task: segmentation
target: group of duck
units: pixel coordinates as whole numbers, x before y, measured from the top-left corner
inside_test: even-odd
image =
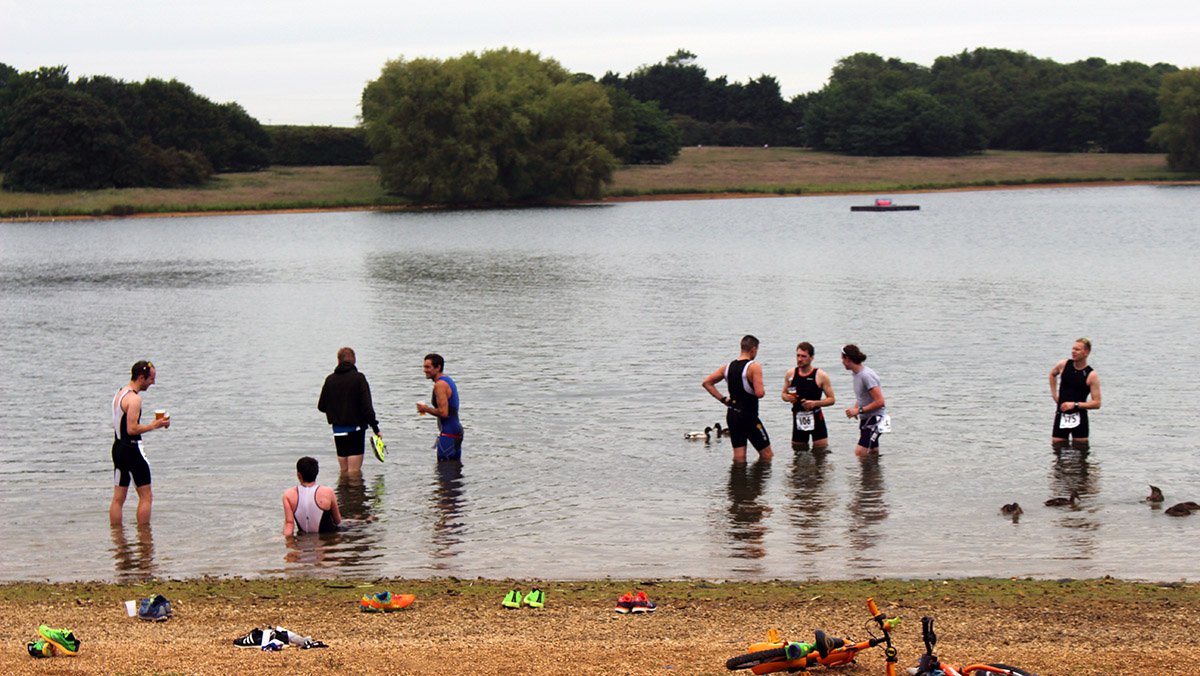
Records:
[[[688,432],[684,434],[684,439],[695,441],[702,440],[706,443],[710,442],[714,431],[718,439],[719,438],[730,436],[730,430],[724,429],[720,422],[718,422],[711,426],[705,427],[703,431]]]
[[[1186,516],[1194,512],[1200,511],[1200,504],[1193,501],[1179,502],[1163,511],[1170,516]],[[1068,497],[1055,497],[1045,501],[1044,505],[1048,507],[1074,507],[1080,497],[1077,491],[1072,491]],[[1150,484],[1150,493],[1144,500],[1154,506],[1160,506],[1164,501],[1164,495],[1159,487]],[[999,510],[1001,514],[1012,517],[1015,521],[1024,511],[1016,501],[1002,506]]]

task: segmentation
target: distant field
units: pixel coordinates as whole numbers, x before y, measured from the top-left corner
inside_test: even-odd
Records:
[[[1167,170],[1164,154],[1079,154],[1034,152],[990,151],[980,155],[952,158],[894,157],[857,157],[793,148],[709,148],[686,148],[672,165],[631,167],[620,170],[608,192],[615,195],[712,192],[810,193],[821,192],[862,192],[1093,181],[1175,180],[1198,177],[1176,175]]]
[[[1168,172],[1162,154],[1080,154],[996,151],[960,158],[879,158],[853,157],[793,148],[739,148],[705,147],[684,149],[677,161],[666,166],[638,166],[620,169],[606,194],[629,197],[675,194],[746,193],[789,194],[879,192],[1098,181],[1163,181],[1200,179],[1200,174],[1182,175]],[[40,193],[0,192],[0,217],[86,215],[241,210],[318,209],[403,205],[406,201],[384,195],[373,167],[276,167],[262,172],[222,174],[200,189],[133,189]]]

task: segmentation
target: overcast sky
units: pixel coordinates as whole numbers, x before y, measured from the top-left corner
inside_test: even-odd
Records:
[[[1200,1],[1170,0],[1143,5],[1131,2],[990,1],[982,0],[909,2],[893,0],[814,2],[619,0],[573,2],[542,0],[343,0],[339,2],[228,0],[177,2],[170,0],[0,0],[0,61],[23,71],[43,66],[66,65],[72,76],[107,75],[134,82],[149,78],[178,79],[215,102],[237,101],[262,123],[356,125],[362,89],[391,58],[446,57],[504,46],[530,50],[557,60],[569,70],[601,76],[609,69],[624,75],[642,65],[658,63],[681,47],[694,53],[709,75],[740,82],[765,74],[776,76],[786,97],[822,88],[838,58],[865,51],[931,66],[934,58],[980,47],[1007,48],[1066,63],[1096,55],[1109,61],[1167,62],[1182,67],[1200,66]]]

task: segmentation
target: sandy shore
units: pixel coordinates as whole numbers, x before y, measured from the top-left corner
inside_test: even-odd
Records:
[[[1065,582],[964,580],[945,582],[895,580],[828,583],[609,582],[539,582],[548,595],[545,609],[504,610],[499,603],[507,588],[531,589],[530,581],[397,580],[368,582],[305,580],[205,580],[126,586],[95,584],[13,584],[0,586],[0,629],[6,648],[0,652],[0,673],[151,673],[240,674],[246,673],[723,674],[725,661],[778,627],[786,638],[807,639],[818,626],[841,635],[864,637],[865,596],[874,596],[884,612],[904,618],[895,634],[902,667],[914,665],[921,651],[920,616],[936,616],[940,655],[952,661],[1003,661],[1043,675],[1197,673],[1195,638],[1200,627],[1200,586],[1142,584],[1108,580]],[[268,652],[233,647],[232,640],[256,626],[278,624],[328,643],[327,649]],[[74,628],[82,643],[78,656],[34,660],[23,649],[41,622]],[[149,595],[152,589],[167,595],[176,606],[175,618],[163,624],[127,618],[121,600]],[[383,589],[417,594],[418,601],[408,610],[382,615],[360,614],[355,601],[362,593]],[[612,610],[617,595],[632,588],[644,589],[660,606],[652,615],[619,615]],[[846,674],[882,674],[884,665],[880,651],[861,654],[858,665],[839,670]]]

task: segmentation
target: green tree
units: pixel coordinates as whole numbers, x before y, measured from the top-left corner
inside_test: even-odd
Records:
[[[668,164],[677,157],[681,149],[682,135],[679,129],[665,112],[654,102],[641,102],[624,90],[613,87],[605,87],[613,110],[614,126],[624,137],[625,142],[618,151],[618,156],[623,164]]]
[[[527,51],[501,49],[444,60],[422,59],[389,61],[378,78],[367,85],[362,96],[362,122],[385,189],[422,202],[471,203],[554,198],[598,197],[603,184],[611,181],[617,161],[614,153],[623,140],[613,129],[612,108],[603,87],[593,82],[578,82],[560,64]]]
[[[1200,171],[1200,68],[1190,68],[1163,76],[1158,101],[1162,111],[1163,122],[1152,129],[1151,140],[1167,151],[1167,162],[1171,169],[1181,171]]]
[[[15,107],[9,120],[13,130],[0,146],[0,167],[4,172],[4,187],[9,190],[42,191],[85,188],[90,189],[117,186],[131,163],[129,131],[119,117],[103,103],[86,94],[63,89],[44,89],[22,98]]]

